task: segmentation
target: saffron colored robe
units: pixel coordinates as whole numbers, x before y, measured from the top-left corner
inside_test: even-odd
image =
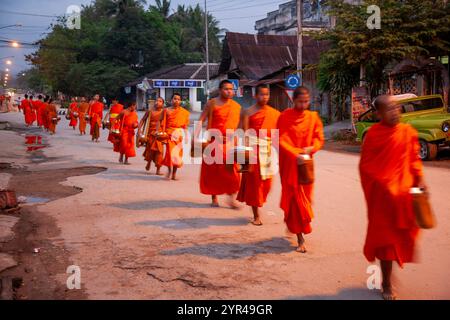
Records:
[[[75,128],[77,125],[78,121],[76,117],[74,115],[75,111],[77,113],[79,112],[78,107],[78,103],[76,102],[72,102],[69,106],[69,111],[70,119],[69,126]]]
[[[188,127],[190,114],[185,108],[180,107],[176,109],[166,110],[166,121],[165,125],[166,131],[169,135],[169,139],[166,145],[166,150],[164,159],[162,164],[163,166],[181,168],[183,164],[182,157],[183,159],[183,138],[184,130]]]
[[[100,102],[97,101],[92,103],[89,110],[90,122],[91,127],[90,129],[90,133],[92,137],[92,139],[98,139],[100,136],[100,131],[101,123],[103,118],[103,114],[104,104]]]
[[[162,142],[158,141],[155,136],[157,132],[157,127],[159,122],[160,131],[162,131],[163,123],[163,118],[162,120],[164,110],[162,109],[160,110],[148,111],[147,116],[151,118],[146,121],[150,121],[149,126],[147,137],[147,142],[145,150],[143,156],[147,162],[153,161],[158,169],[162,166],[163,158],[163,146]]]
[[[48,126],[48,131],[52,133],[55,133],[56,131],[56,124],[54,120],[54,118],[57,118],[57,113],[56,106],[52,104],[47,104],[46,109],[47,120]]]
[[[112,143],[113,145],[113,151],[116,152],[120,152],[120,139],[116,139],[114,134],[111,131],[114,130],[120,130],[121,126],[121,122],[117,118],[124,109],[124,106],[121,104],[117,104],[110,107],[110,118],[109,116],[110,125],[110,132],[108,136],[108,141]]]
[[[24,111],[24,113],[25,123],[29,126],[33,124],[36,119],[36,115],[32,108],[32,106],[30,100],[27,99],[22,101],[22,107]]]
[[[278,121],[280,154],[279,155],[280,173],[282,188],[282,193],[280,205],[285,215],[285,222],[290,232],[296,234],[308,234],[312,232],[311,223],[313,217],[312,202],[314,184],[302,185],[298,183],[298,167],[297,156],[302,153],[304,148],[313,147],[312,155],[320,150],[324,144],[323,125],[317,112],[312,112],[308,110],[301,112],[294,109],[288,109],[281,114]]]
[[[233,194],[239,192],[240,182],[240,176],[237,165],[235,165],[230,169],[226,164],[226,155],[233,146],[234,142],[224,139],[224,143],[219,145],[218,152],[221,152],[223,156],[223,164],[214,163],[210,164],[205,163],[205,159],[203,157],[200,178],[200,190],[202,194],[209,195]],[[232,100],[221,106],[215,105],[211,123],[208,128],[219,130],[225,138],[227,129],[232,130],[236,130],[238,127],[240,119],[241,106],[233,100]],[[213,151],[212,155],[214,158],[215,154]]]
[[[45,102],[41,102],[41,103],[39,106],[38,112],[40,115],[40,116],[42,123],[41,123],[44,128],[47,129],[48,129],[47,109],[47,103]]]
[[[389,127],[379,123],[371,127],[366,135],[362,149],[360,165],[359,165],[361,180],[368,208],[368,226],[364,252],[365,257],[370,261],[377,259],[388,261],[397,261],[400,266],[407,262],[412,262],[414,258],[414,245],[419,232],[412,207],[412,200],[409,190],[413,186],[415,177],[423,176],[422,165],[419,155],[420,147],[416,130],[408,124],[399,124],[394,127]]]
[[[237,200],[253,207],[262,207],[266,201],[267,196],[271,189],[272,179],[262,179],[259,161],[259,146],[256,150],[258,153],[258,164],[249,164],[249,171],[242,174],[242,178],[239,192],[237,196]],[[259,130],[267,130],[267,135],[262,135],[271,139],[271,130],[277,128],[277,122],[280,115],[280,112],[269,106],[265,106],[249,117],[249,129],[254,129],[259,134]]]
[[[128,158],[136,156],[135,145],[135,129],[138,124],[138,116],[136,111],[131,112],[127,112],[123,113],[121,120],[122,122],[122,126],[120,136],[120,153],[125,155]]]
[[[44,102],[40,100],[37,100],[33,102],[33,105],[35,109],[37,122],[37,126],[42,127],[44,126],[44,122],[48,119],[44,119],[44,113],[45,107]]]
[[[85,134],[86,132],[87,121],[86,121],[85,117],[89,109],[89,104],[86,102],[81,102],[79,106],[79,128],[80,134]]]

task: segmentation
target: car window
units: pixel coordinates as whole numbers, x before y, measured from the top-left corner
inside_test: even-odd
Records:
[[[433,98],[431,99],[425,99],[416,101],[412,101],[402,104],[402,111],[403,113],[407,113],[421,111],[433,109],[437,108],[441,108],[443,107],[442,100],[439,98]]]

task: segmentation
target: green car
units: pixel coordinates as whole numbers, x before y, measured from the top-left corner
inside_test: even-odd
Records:
[[[439,148],[445,148],[450,146],[450,115],[441,95],[436,95],[422,96],[418,97],[413,95],[403,95],[398,97],[402,110],[401,122],[410,124],[418,131],[420,144],[420,158],[423,160],[432,160],[436,158]],[[371,109],[360,116],[356,124],[357,136],[357,141],[363,141],[368,129],[374,124],[378,122],[376,111]]]

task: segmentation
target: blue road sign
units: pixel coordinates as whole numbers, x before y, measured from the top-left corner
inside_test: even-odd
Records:
[[[229,80],[232,84],[233,82],[233,88],[235,91],[239,90],[239,80],[237,79],[228,79],[228,82]]]
[[[296,74],[291,74],[286,78],[285,83],[286,87],[289,89],[295,90],[297,88],[302,85],[301,84],[302,80],[300,76]]]

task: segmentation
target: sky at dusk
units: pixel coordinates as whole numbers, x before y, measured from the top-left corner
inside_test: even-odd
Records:
[[[0,39],[7,40],[15,40],[19,42],[34,42],[45,36],[46,32],[49,32],[49,25],[57,19],[53,16],[63,15],[69,5],[88,5],[92,0],[0,0]],[[278,8],[278,5],[288,1],[250,0],[245,1],[239,0],[208,0],[208,11],[212,13],[220,22],[220,27],[235,32],[254,33],[254,27],[255,21],[265,17],[267,13]],[[35,48],[14,48],[6,47],[3,43],[0,47],[0,58],[15,56],[11,59],[14,64],[8,67],[13,76],[29,67],[25,61],[24,55],[29,54],[36,50]],[[203,8],[204,4],[204,0],[172,0],[172,11],[179,5],[195,5],[200,4]],[[22,27],[17,27],[1,28],[3,27],[20,23]],[[1,59],[2,69],[6,67],[5,63],[5,59]],[[154,3],[156,1],[147,1],[146,7]]]

